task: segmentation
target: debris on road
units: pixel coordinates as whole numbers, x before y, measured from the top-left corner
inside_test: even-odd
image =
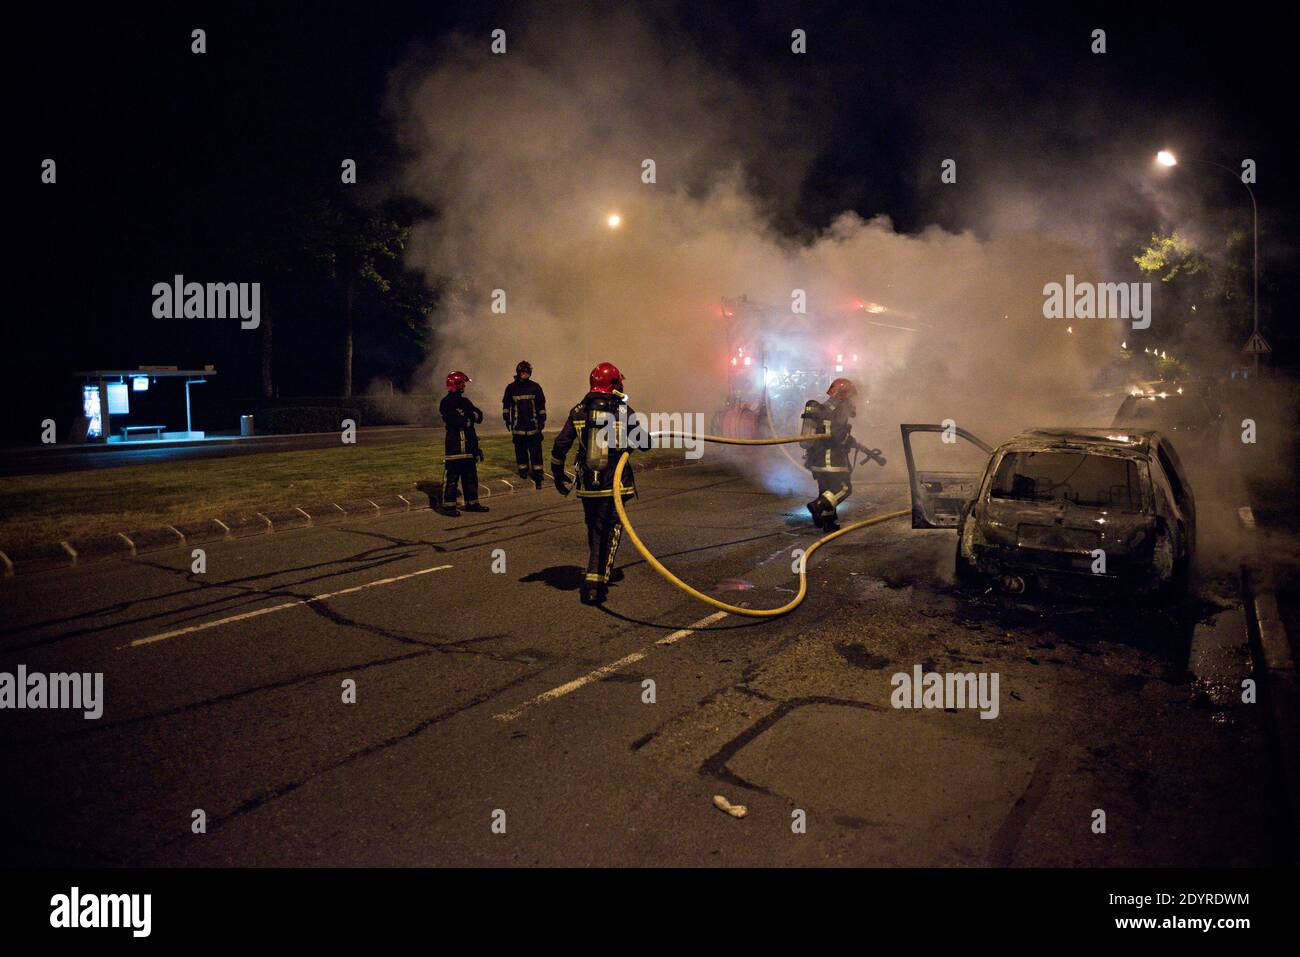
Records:
[[[746,816],[748,812],[747,807],[743,805],[732,805],[723,795],[715,795],[713,799],[714,805],[721,810],[736,818],[742,818]]]

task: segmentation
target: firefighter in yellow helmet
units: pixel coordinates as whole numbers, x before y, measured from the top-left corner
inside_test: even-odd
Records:
[[[837,531],[837,507],[852,493],[851,478],[853,464],[849,455],[856,450],[882,465],[886,464],[880,450],[867,448],[852,437],[850,420],[857,414],[853,400],[857,393],[855,385],[848,378],[837,378],[829,385],[827,401],[808,400],[803,413],[801,435],[807,437],[800,445],[806,450],[805,463],[817,483],[819,494],[807,507],[816,526],[827,531]]]

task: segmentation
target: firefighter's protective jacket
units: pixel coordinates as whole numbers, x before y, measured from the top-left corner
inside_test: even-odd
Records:
[[[530,378],[526,380],[517,377],[506,387],[503,397],[503,417],[510,432],[515,436],[528,436],[540,434],[545,429],[546,415],[546,402],[544,393],[540,385]]]
[[[850,418],[855,410],[850,400],[831,398],[824,402],[808,401],[803,414],[804,428],[801,434],[818,436],[802,445],[806,448],[805,466],[814,473],[850,473],[849,453],[859,445],[851,435]]]
[[[638,428],[636,415],[619,394],[589,392],[583,400],[570,409],[565,424],[554,440],[551,459],[552,471],[563,471],[570,449],[575,450],[576,486],[580,498],[612,497],[614,471],[622,452],[650,446],[649,434]],[[622,478],[625,499],[635,495],[633,470],[627,467]]]
[[[481,452],[474,424],[482,422],[484,414],[462,393],[449,392],[440,402],[439,411],[446,427],[445,440],[445,461],[452,461],[476,458]]]

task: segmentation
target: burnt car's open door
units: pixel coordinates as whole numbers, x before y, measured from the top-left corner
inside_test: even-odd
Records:
[[[912,506],[912,528],[956,528],[962,508],[975,494],[984,471],[918,471],[911,443],[912,434],[918,432],[952,433],[957,438],[973,444],[987,456],[992,454],[993,448],[972,434],[954,425],[930,424],[902,424],[900,428],[909,476]]]

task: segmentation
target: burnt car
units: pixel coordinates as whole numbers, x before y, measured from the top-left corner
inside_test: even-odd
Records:
[[[1178,592],[1186,588],[1195,545],[1195,501],[1186,474],[1169,439],[1158,431],[1133,429],[1047,428],[1024,431],[995,448],[949,422],[945,424],[903,424],[901,428],[911,490],[913,528],[951,528],[957,530],[956,567],[959,582],[970,584],[994,582],[1015,593],[1029,586],[1069,592],[1107,587],[1136,592]],[[916,433],[939,433],[949,446],[965,441],[988,457],[983,471],[926,471],[917,467],[912,444]]]

